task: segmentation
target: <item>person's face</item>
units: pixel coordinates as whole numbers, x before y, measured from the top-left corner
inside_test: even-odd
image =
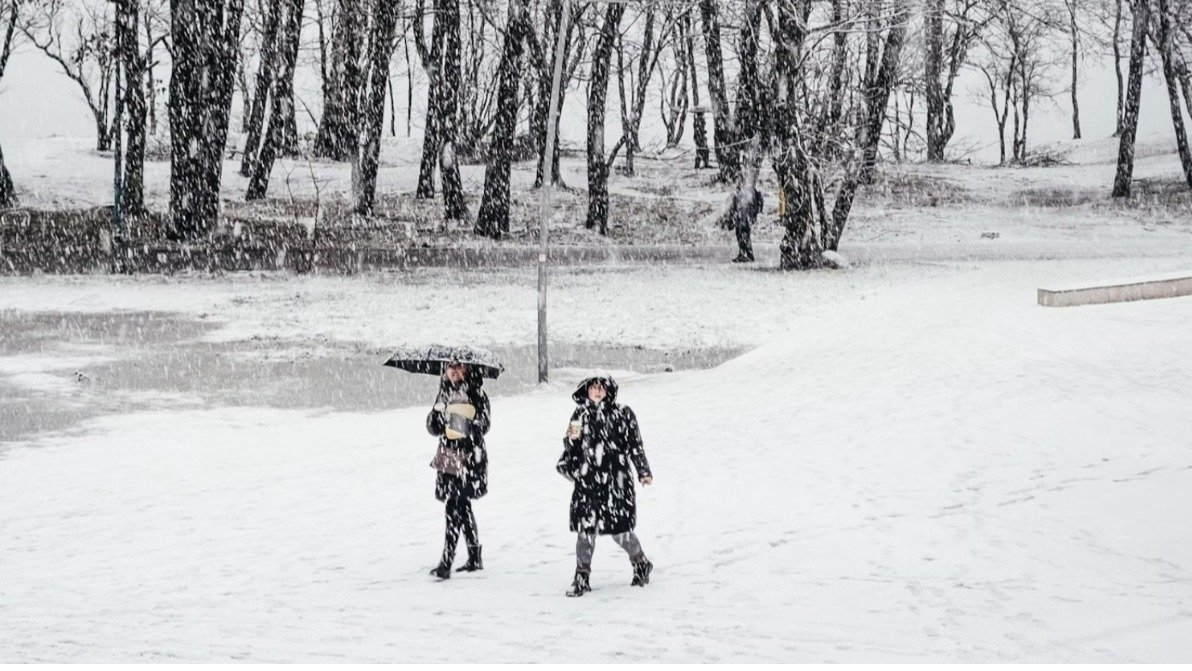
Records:
[[[594,403],[599,403],[603,401],[607,394],[605,387],[600,382],[595,382],[588,387],[588,399]]]
[[[466,375],[466,366],[462,364],[452,364],[447,367],[446,376],[449,381],[454,384],[457,384],[463,381]]]

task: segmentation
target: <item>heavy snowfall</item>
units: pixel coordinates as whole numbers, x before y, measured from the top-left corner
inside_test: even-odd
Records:
[[[1192,330],[1192,32],[1189,0],[637,0],[622,2],[431,0],[0,0],[0,662],[1192,662]],[[1084,304],[1046,308],[1045,293]]]

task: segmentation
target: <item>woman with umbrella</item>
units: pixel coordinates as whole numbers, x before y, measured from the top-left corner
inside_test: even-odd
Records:
[[[437,499],[445,504],[445,539],[440,562],[429,574],[440,579],[450,578],[458,541],[461,531],[467,544],[468,560],[457,570],[469,572],[483,569],[480,540],[471,501],[487,494],[488,460],[484,437],[490,427],[490,404],[482,385],[485,377],[497,378],[504,368],[492,353],[478,348],[432,346],[428,348],[399,349],[384,364],[412,372],[441,374],[436,401],[426,420],[427,432],[439,438],[436,453],[430,464],[437,471],[435,493]]]
[[[426,420],[428,433],[439,437],[438,449],[431,464],[437,471],[435,493],[437,500],[445,503],[445,534],[444,545],[439,565],[429,573],[442,580],[450,578],[456,548],[461,530],[467,543],[468,559],[458,570],[468,572],[483,569],[480,540],[471,501],[487,494],[488,461],[484,438],[490,427],[490,409],[488,397],[482,388],[483,376],[462,362],[448,365],[441,381],[438,397]]]
[[[644,451],[639,427],[635,414],[629,407],[616,403],[618,387],[611,377],[593,377],[581,382],[572,397],[577,406],[572,414],[562,453],[557,463],[557,471],[575,484],[570,506],[570,530],[577,533],[575,578],[567,596],[579,597],[590,591],[590,574],[596,534],[609,535],[628,555],[633,568],[632,585],[641,586],[648,584],[653,566],[646,556],[634,531],[636,523],[635,487],[631,464],[643,486],[652,484],[652,473]]]

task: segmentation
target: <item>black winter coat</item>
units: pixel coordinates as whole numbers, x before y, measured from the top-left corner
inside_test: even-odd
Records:
[[[592,378],[583,382],[573,395],[577,407],[570,420],[582,422],[581,436],[577,439],[564,438],[564,448],[556,467],[558,472],[575,484],[570,506],[570,530],[588,533],[617,534],[632,531],[636,526],[635,479],[630,467],[631,462],[639,478],[652,475],[644,450],[636,416],[630,408],[616,403],[617,384],[610,378]],[[599,379],[608,391],[605,399],[597,405],[587,398],[588,385]]]
[[[433,408],[426,419],[428,433],[439,437],[439,444],[460,450],[468,457],[465,463],[466,471],[463,477],[436,472],[435,498],[442,502],[457,494],[469,499],[482,497],[487,493],[488,479],[488,458],[484,437],[490,427],[490,406],[486,393],[481,389],[479,377],[469,376],[465,383],[468,400],[476,409],[476,415],[473,420],[469,437],[452,440],[445,436],[445,414]],[[440,397],[453,387],[445,379],[441,385]]]

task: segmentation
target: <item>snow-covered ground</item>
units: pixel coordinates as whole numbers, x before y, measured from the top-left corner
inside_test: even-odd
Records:
[[[362,412],[244,407],[179,407],[110,415],[9,445],[0,462],[0,661],[1189,661],[1192,657],[1192,529],[1182,513],[1192,505],[1192,298],[1061,309],[1037,307],[1034,289],[1047,284],[1191,269],[1192,255],[1094,260],[870,263],[848,271],[786,274],[723,265],[575,268],[553,275],[551,333],[556,342],[616,342],[656,347],[747,345],[757,349],[711,370],[637,376],[623,384],[621,396],[639,415],[657,482],[641,492],[639,532],[656,568],[651,586],[631,589],[628,562],[607,538],[599,542],[590,596],[565,599],[574,559],[567,521],[568,484],[552,471],[570,404],[566,381],[493,401],[491,494],[477,504],[487,569],[437,584],[426,575],[440,548],[442,510],[434,500],[423,408]],[[112,312],[149,309],[175,311],[221,324],[202,338],[299,337],[392,344],[426,338],[532,343],[534,302],[530,271],[476,271],[328,278],[269,275],[210,278],[0,278],[0,310]],[[54,377],[113,352],[99,344],[58,365],[7,350],[0,358],[0,386],[21,375],[55,394]]]

